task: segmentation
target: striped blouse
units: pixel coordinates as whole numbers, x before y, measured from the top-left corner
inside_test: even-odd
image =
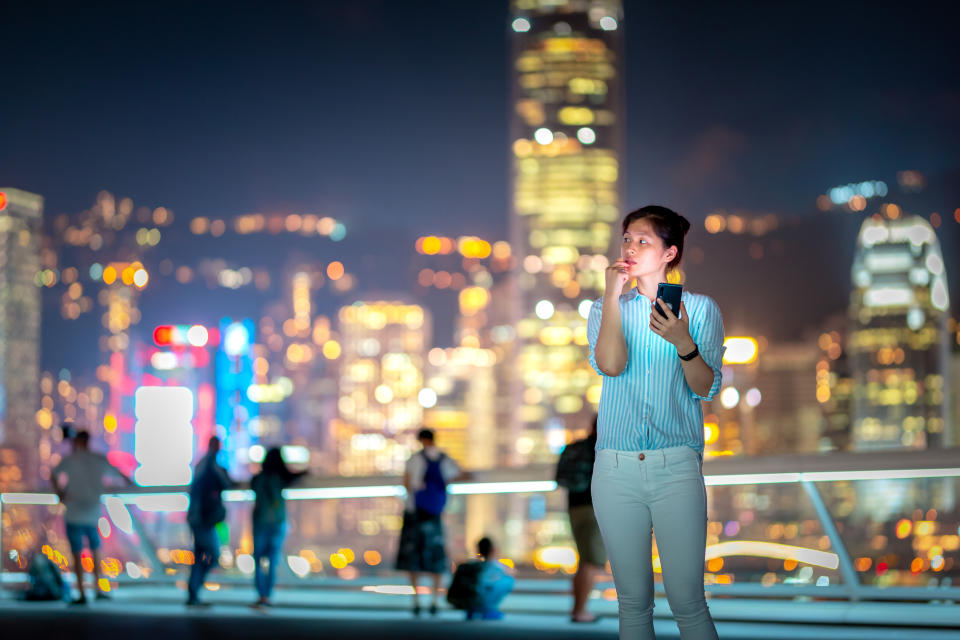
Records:
[[[688,385],[675,347],[649,328],[651,301],[634,287],[620,296],[621,319],[628,352],[626,367],[620,375],[613,377],[603,374],[596,365],[595,350],[601,322],[603,297],[593,303],[588,319],[589,360],[591,365],[602,377],[602,390],[599,410],[597,450],[608,449],[631,451],[658,449],[686,445],[702,453],[704,446],[703,414],[700,400],[711,400],[721,388],[724,333],[721,314],[715,301],[707,296],[683,291],[682,298],[690,318],[689,330],[702,358],[714,371],[713,383],[706,396],[697,395]]]

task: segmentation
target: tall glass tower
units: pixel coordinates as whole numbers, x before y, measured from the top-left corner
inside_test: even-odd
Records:
[[[602,294],[611,240],[621,214],[621,154],[623,128],[621,6],[620,0],[513,0],[511,19],[512,40],[511,187],[511,241],[517,261],[518,307],[515,311],[518,343],[514,431],[509,459],[515,462],[552,458],[573,432],[587,429],[599,398],[600,380],[587,363],[585,318],[591,301]]]
[[[338,407],[339,419],[333,426],[339,454],[338,469],[341,475],[381,475],[402,473],[406,460],[415,447],[417,431],[423,426],[423,408],[418,395],[424,384],[426,352],[432,333],[432,316],[424,307],[399,301],[358,301],[339,310],[339,318],[342,341]]]
[[[0,486],[30,485],[35,479],[37,451],[39,438],[36,414],[39,409],[39,335],[41,308],[40,290],[36,281],[40,268],[40,228],[42,220],[43,200],[41,196],[15,189],[0,189],[0,450],[2,474]]]
[[[861,228],[852,272],[853,282],[850,310],[851,328],[847,353],[852,376],[851,417],[852,421],[851,448],[860,450],[898,448],[925,449],[955,446],[953,427],[945,420],[949,416],[947,320],[949,305],[945,268],[938,240],[930,223],[918,216],[902,216],[894,205],[887,205],[888,219],[877,216],[865,220]]]

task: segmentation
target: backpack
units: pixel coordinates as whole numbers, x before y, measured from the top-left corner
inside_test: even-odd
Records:
[[[64,582],[60,570],[48,557],[40,553],[36,553],[31,560],[28,572],[29,587],[24,594],[24,599],[30,601],[61,600],[65,597]]]
[[[595,457],[594,443],[589,439],[584,439],[567,445],[563,450],[558,461],[555,479],[558,485],[567,489],[572,493],[583,493],[590,487]]]
[[[447,498],[446,482],[443,476],[441,466],[446,456],[442,453],[436,460],[430,460],[424,452],[422,454],[426,463],[426,467],[423,480],[424,486],[416,492],[414,497],[416,509],[435,516],[441,514],[445,505]]]
[[[480,575],[483,568],[483,562],[474,561],[461,563],[456,569],[447,592],[447,600],[450,605],[457,609],[470,611],[477,609],[480,598]]]

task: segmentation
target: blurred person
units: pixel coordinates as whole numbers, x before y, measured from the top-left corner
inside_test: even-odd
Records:
[[[456,608],[466,610],[466,619],[500,620],[504,614],[498,609],[501,603],[514,587],[514,578],[510,569],[500,561],[493,541],[488,537],[484,537],[477,543],[477,553],[480,559],[460,564],[455,573],[448,592],[448,601]]]
[[[210,569],[217,563],[220,553],[220,546],[217,525],[225,521],[226,513],[222,498],[222,492],[235,484],[230,478],[225,468],[218,463],[217,458],[221,448],[221,441],[216,435],[209,439],[207,452],[194,468],[187,519],[194,538],[194,560],[189,578],[187,606],[201,606],[199,592]]]
[[[102,588],[100,572],[101,563],[100,536],[97,525],[101,514],[101,497],[105,491],[104,478],[110,476],[118,479],[128,486],[133,485],[132,481],[109,463],[105,456],[89,449],[90,436],[86,430],[74,431],[71,425],[64,425],[64,434],[71,436],[72,450],[51,472],[51,482],[54,490],[66,509],[64,517],[67,537],[72,552],[79,596],[73,600],[73,604],[86,604],[87,600],[83,586],[84,571],[82,553],[85,547],[90,549],[93,563],[92,571],[98,600],[110,598]]]
[[[28,581],[28,587],[23,593],[23,599],[27,601],[36,601],[63,600],[70,594],[58,566],[44,554],[37,549],[33,554],[29,564],[27,575]]]
[[[591,490],[593,470],[596,455],[597,431],[597,415],[592,420],[591,432],[586,438],[569,444],[563,450],[557,465],[556,478],[557,483],[568,490],[568,512],[571,528],[579,559],[577,570],[572,580],[574,598],[571,621],[575,623],[587,623],[596,622],[598,618],[586,611],[589,595],[594,583],[596,575],[607,563],[606,552],[594,511]]]
[[[253,555],[255,563],[254,581],[259,598],[254,606],[269,606],[271,593],[275,584],[277,566],[287,530],[286,521],[286,508],[283,491],[305,475],[306,471],[296,472],[289,470],[283,458],[281,448],[273,447],[266,452],[260,472],[251,479],[251,488],[256,496],[253,512]]]
[[[647,206],[628,214],[622,222],[621,256],[606,269],[606,294],[593,303],[588,319],[589,361],[602,377],[597,447],[592,486],[594,508],[609,557],[618,596],[621,640],[653,639],[654,586],[651,547],[655,531],[667,599],[684,640],[716,640],[717,633],[705,599],[703,582],[706,535],[706,494],[702,470],[704,439],[701,400],[710,400],[720,389],[724,334],[720,309],[709,296],[682,291],[679,318],[663,300],[655,300],[659,283],[667,281],[667,272],[679,267],[690,222],[675,212],[662,206]],[[636,287],[623,291],[629,280],[636,279]]]
[[[421,450],[411,455],[406,464],[404,480],[407,495],[399,544],[396,566],[397,570],[408,572],[413,590],[413,614],[419,617],[421,610],[417,590],[420,573],[430,573],[433,579],[432,602],[429,610],[432,616],[438,613],[437,599],[443,575],[448,569],[442,521],[441,516],[447,500],[447,485],[452,481],[469,479],[469,474],[462,473],[455,461],[435,446],[434,433],[431,429],[421,429],[418,434]]]

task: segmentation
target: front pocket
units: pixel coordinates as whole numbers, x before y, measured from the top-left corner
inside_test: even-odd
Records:
[[[666,467],[669,473],[676,475],[688,476],[693,474],[700,475],[702,472],[699,457],[692,449],[690,455],[685,455],[667,463]]]

